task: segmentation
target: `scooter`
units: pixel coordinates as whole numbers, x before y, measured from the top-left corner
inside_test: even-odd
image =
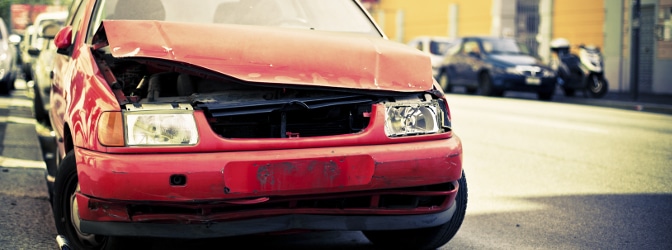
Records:
[[[570,44],[565,38],[558,38],[551,41],[551,47],[552,57],[550,61],[550,67],[556,71],[558,76],[558,85],[563,89],[565,96],[574,96],[576,90],[583,91],[585,97],[588,93],[595,98],[601,98],[608,92],[608,83],[604,75],[603,66],[603,58],[600,49],[595,46],[588,46],[582,45],[578,46],[579,52],[578,56],[570,53]]]

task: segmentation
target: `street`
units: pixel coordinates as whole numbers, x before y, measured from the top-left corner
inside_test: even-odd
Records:
[[[469,191],[469,201],[465,221],[455,238],[441,249],[672,249],[672,129],[672,116],[634,111],[540,101],[524,98],[491,98],[458,94],[448,94],[455,132],[461,137],[464,147],[464,165]],[[31,102],[22,88],[0,99],[0,249],[56,249],[55,231],[44,178],[44,164],[34,121],[31,117]],[[152,249],[221,249],[224,244],[245,245],[247,249],[374,249],[360,232],[320,232],[316,233],[238,237],[229,239],[196,241],[146,240]]]

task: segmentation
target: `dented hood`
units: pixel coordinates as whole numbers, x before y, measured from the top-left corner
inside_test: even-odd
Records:
[[[430,90],[433,83],[430,60],[428,56],[405,45],[370,36],[319,31],[236,25],[221,25],[178,23],[154,21],[105,21],[103,25],[112,55],[117,58],[127,58],[134,57],[160,59],[191,64],[246,81],[254,82],[349,88],[408,92]]]

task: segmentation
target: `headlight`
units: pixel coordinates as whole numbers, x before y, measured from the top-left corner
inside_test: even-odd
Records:
[[[515,67],[507,67],[505,70],[506,73],[508,74],[521,75],[523,74],[521,70],[519,68]]]
[[[130,146],[145,145],[195,145],[198,141],[198,133],[193,113],[147,114],[131,112],[125,114],[126,138],[126,144]]]
[[[554,71],[550,70],[543,70],[543,77],[549,78],[556,77],[556,73]]]
[[[443,113],[436,103],[423,103],[421,104],[394,104],[386,107],[386,118],[385,131],[388,137],[396,137],[412,135],[429,134],[437,133],[439,131],[441,118]]]
[[[175,110],[168,111],[155,111],[119,112],[103,112],[98,123],[98,135],[99,141],[102,145],[119,147],[124,146],[157,146],[180,145],[194,145],[198,142],[199,138],[193,111]]]

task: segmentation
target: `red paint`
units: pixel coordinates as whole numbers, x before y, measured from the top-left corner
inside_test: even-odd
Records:
[[[144,21],[105,21],[103,25],[114,57],[143,57],[178,61],[202,67],[247,81],[288,84],[411,92],[431,89],[433,82],[430,59],[417,50],[411,50],[405,45],[366,35],[343,34],[319,31],[278,29],[267,27],[228,25],[213,25]]]

